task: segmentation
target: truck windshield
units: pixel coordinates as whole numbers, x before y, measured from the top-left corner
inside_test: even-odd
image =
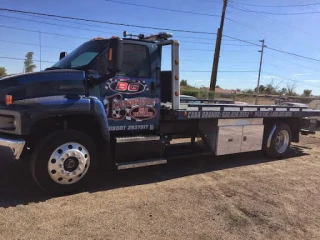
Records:
[[[107,40],[98,40],[94,41],[90,41],[83,44],[77,48],[65,57],[56,63],[51,67],[48,69],[80,69],[84,70],[95,58],[98,55],[104,50],[107,48],[108,42]]]

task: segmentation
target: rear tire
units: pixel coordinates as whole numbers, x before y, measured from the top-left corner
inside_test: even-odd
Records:
[[[269,137],[270,131],[267,131],[266,139],[264,142],[264,148],[263,146],[264,151],[268,156],[276,158],[280,158],[286,155],[290,147],[291,143],[291,131],[290,127],[286,124],[278,124],[271,138],[270,147],[267,147],[267,138]]]
[[[97,161],[97,153],[94,141],[87,135],[79,131],[71,130],[64,130],[62,131],[58,131],[48,136],[39,142],[36,146],[31,157],[30,167],[33,178],[38,185],[45,191],[50,194],[55,195],[69,194],[77,191],[85,185],[89,178],[95,172]]]

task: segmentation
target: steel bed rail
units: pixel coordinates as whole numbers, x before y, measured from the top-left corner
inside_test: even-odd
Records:
[[[181,104],[182,103],[194,102],[206,103],[204,102],[213,103],[229,104],[233,104],[235,102],[232,100],[221,100],[199,99],[180,99]],[[194,103],[196,104],[198,103]]]
[[[256,108],[259,112],[262,108],[265,109],[276,111],[276,109],[286,109],[286,111],[290,111],[290,109],[299,109],[299,111],[302,111],[304,109],[308,109],[308,107],[294,106],[295,107],[290,106],[286,106],[268,105],[251,105],[233,104],[200,104],[192,103],[187,105],[189,106],[187,107],[197,107],[200,112],[204,107],[211,108],[215,107],[216,108],[220,108],[220,111],[224,111],[224,108],[240,108],[240,110],[245,110],[245,108],[249,108],[251,109]],[[253,110],[249,110],[247,111],[251,111]]]
[[[320,110],[314,110],[299,106],[300,107],[269,105],[252,105],[230,104],[188,104],[188,108],[171,111],[170,115],[177,120],[200,119],[221,119],[244,118],[291,118],[320,117]],[[196,109],[189,109],[194,108]]]

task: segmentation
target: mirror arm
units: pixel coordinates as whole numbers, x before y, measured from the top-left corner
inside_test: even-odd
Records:
[[[107,80],[109,80],[109,79],[114,77],[116,74],[116,72],[110,72],[110,73],[103,75],[100,77],[99,78],[95,78],[91,76],[88,77],[88,87],[91,88],[102,83]]]

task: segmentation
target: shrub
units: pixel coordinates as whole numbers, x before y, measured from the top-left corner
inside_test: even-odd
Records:
[[[179,94],[184,95],[192,96],[198,98],[199,98],[200,94],[199,90],[193,89],[181,89],[181,93]]]

